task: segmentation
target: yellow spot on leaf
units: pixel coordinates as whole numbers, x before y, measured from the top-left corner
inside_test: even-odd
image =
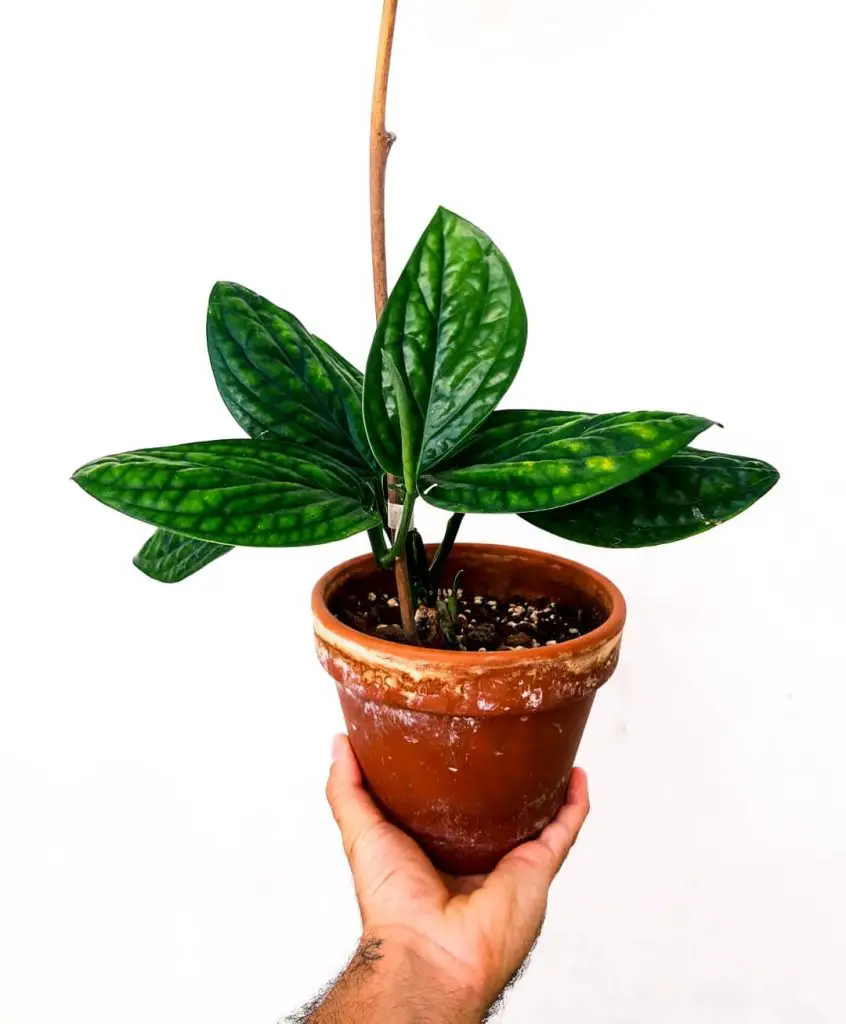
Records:
[[[630,423],[627,427],[628,432],[639,438],[646,440],[651,440],[655,438],[658,432],[654,426],[643,423]]]

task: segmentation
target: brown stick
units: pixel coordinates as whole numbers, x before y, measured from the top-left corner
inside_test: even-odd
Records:
[[[395,136],[386,130],[385,118],[390,65],[398,0],[384,0],[381,21],[372,99],[370,143],[370,199],[371,245],[375,309],[377,322],[387,300],[387,278],[385,220],[385,185],[387,161]],[[411,592],[411,586],[406,554],[402,550],[394,564],[395,576],[403,629],[407,640],[415,645],[419,643]],[[388,476],[388,499],[390,503],[402,484],[398,478]],[[410,500],[410,495],[405,495],[404,500]]]
[[[391,57],[398,0],[384,0],[381,21],[371,109],[370,162],[370,189],[371,245],[375,307],[377,321],[387,300],[387,283],[385,221],[385,185],[387,161],[395,136],[387,131],[385,126],[386,106]]]

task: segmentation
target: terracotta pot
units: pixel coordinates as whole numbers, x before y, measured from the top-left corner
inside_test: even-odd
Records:
[[[377,568],[371,555],[345,562],[320,579],[313,592],[312,605],[317,651],[321,663],[336,682],[351,742],[369,787],[387,815],[420,842],[440,869],[454,874],[485,873],[512,847],[537,834],[559,810],[596,690],[611,676],[617,664],[626,607],[620,591],[600,574],[573,561],[532,550],[485,544],[458,544],[454,548],[443,578],[463,569],[462,588],[501,599],[547,597],[592,610],[605,620],[589,633],[565,643],[532,649],[498,652],[468,652],[433,650],[372,638],[341,623],[330,610],[335,599],[348,588],[392,592],[393,576]]]

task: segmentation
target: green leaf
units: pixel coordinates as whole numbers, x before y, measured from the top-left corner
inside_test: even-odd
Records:
[[[322,340],[310,334],[295,317],[251,291],[234,283],[218,282],[210,295],[207,322],[208,351],[219,391],[236,420],[254,438],[275,438],[298,443],[374,473],[377,469],[367,442],[362,413],[362,374]]]
[[[571,436],[571,432],[584,425],[588,414],[576,412],[565,412],[537,410],[496,410],[482,425],[448,463],[447,467],[473,465],[482,462],[509,460],[514,456],[542,448],[547,441]]]
[[[386,472],[402,477],[403,465],[399,405],[386,355],[393,360],[412,399],[411,444],[418,476],[447,458],[490,414],[507,390],[520,364],[525,346],[527,327],[525,308],[509,264],[487,236],[476,227],[447,210],[439,209],[418,243],[389,298],[379,322],[367,364],[364,389],[364,418],[370,445],[378,462]]]
[[[322,339],[308,333],[297,319],[247,289],[229,283],[217,283],[210,297],[207,334],[211,361],[220,392],[239,424],[253,437],[271,436],[307,444],[372,472],[377,468],[366,440],[361,410],[363,375]],[[157,529],[133,561],[145,574],[163,582],[179,582],[230,550],[231,546],[211,544]],[[323,401],[327,389],[335,400]]]
[[[205,442],[130,452],[97,460],[80,468],[72,478],[95,498],[131,516],[173,532],[209,542],[249,546],[293,546],[317,544],[337,540],[379,524],[373,489],[355,472],[329,456],[293,445],[282,446],[275,442],[241,439]]]
[[[166,583],[178,582],[190,576],[232,549],[230,545],[205,542],[159,529],[148,540],[133,560],[136,567],[155,580]]]
[[[510,512],[523,513],[555,508],[583,500],[624,484],[659,465],[688,444],[714,421],[690,415],[662,412],[635,412],[601,415],[530,412],[514,412],[492,417],[490,425],[448,468],[425,476],[421,481],[421,494],[432,504],[451,511],[493,513]]]
[[[629,483],[592,499],[562,508],[523,516],[530,523],[557,536],[581,543],[612,548],[631,548],[669,543],[705,532],[743,512],[770,490],[780,478],[774,467],[760,460],[687,448],[657,468]]]
[[[393,392],[397,405],[397,410],[401,432],[403,469],[403,479],[406,491],[406,500],[415,493],[416,481],[416,454],[413,447],[413,432],[412,427],[414,412],[411,398],[403,378],[391,354],[386,351],[383,357],[387,366]]]

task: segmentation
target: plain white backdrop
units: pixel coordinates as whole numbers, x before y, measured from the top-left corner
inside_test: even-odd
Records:
[[[379,0],[30,3],[6,6],[0,51],[4,156],[2,161],[3,673],[0,695],[0,1021],[5,1024],[271,1023],[303,1002],[342,965],[358,934],[349,875],[323,795],[331,735],[343,725],[332,686],[313,658],[308,600],[311,583],[332,564],[363,550],[363,537],[312,550],[235,552],[178,587],[152,583],[130,564],[150,530],[93,502],[67,480],[78,464],[113,451],[241,434],[217,396],[204,348],[204,303],[215,279],[237,280],[284,306],[361,366],[372,334],[367,195],[367,130]],[[524,366],[504,405],[611,411],[662,407],[711,416],[727,426],[704,444],[771,460],[784,474],[778,488],[744,517],[698,539],[656,550],[614,552],[569,546],[514,518],[471,518],[463,536],[543,547],[588,561],[619,583],[631,606],[621,668],[597,701],[578,760],[590,773],[594,813],[554,889],[543,939],[501,1018],[509,1024],[834,1024],[844,1020],[844,766],[842,349],[846,335],[846,156],[844,149],[846,11],[837,0],[401,0],[388,123],[399,136],[389,166],[388,229],[392,279],[438,203],[487,229],[512,262],[529,308],[530,338]],[[430,509],[418,521],[433,535],[444,518]]]

